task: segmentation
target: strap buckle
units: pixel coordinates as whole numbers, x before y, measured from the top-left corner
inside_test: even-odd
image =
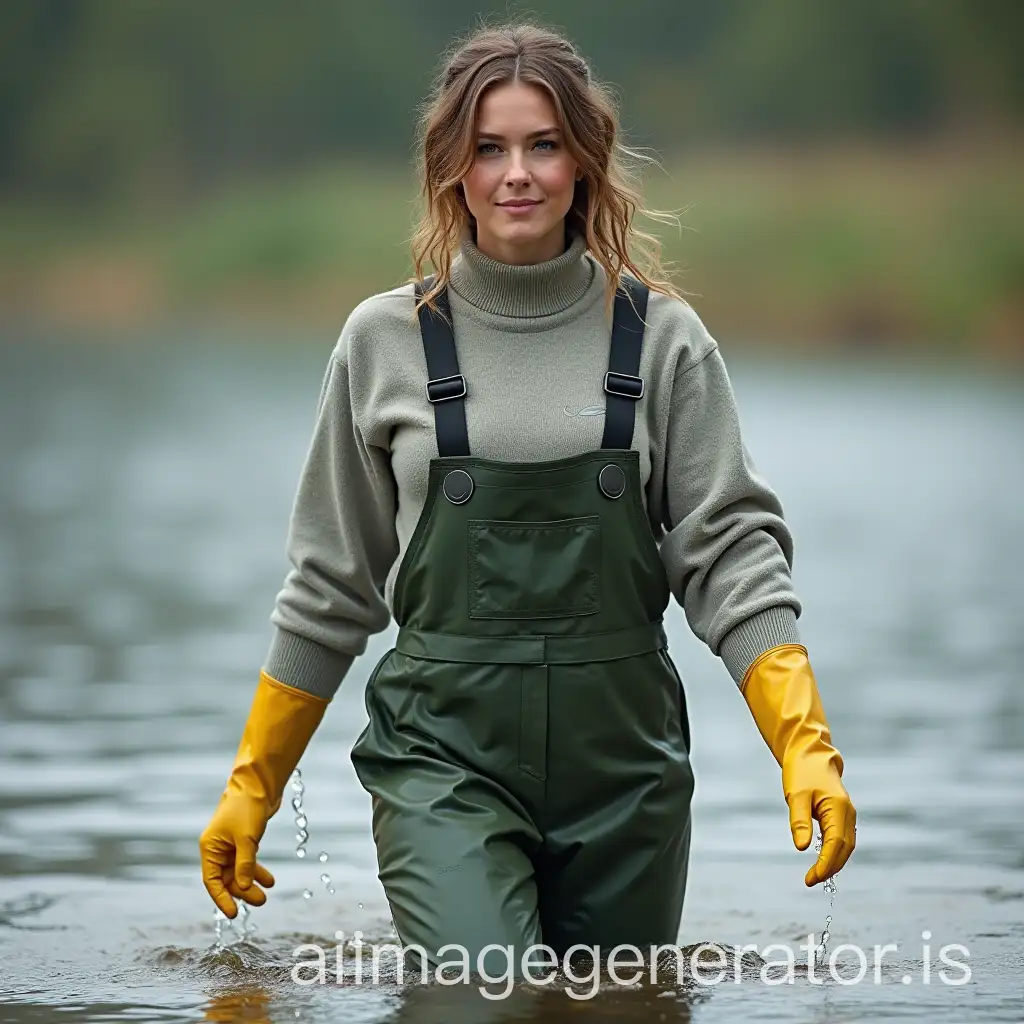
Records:
[[[451,376],[429,380],[425,386],[428,402],[433,403],[464,397],[467,393],[466,379],[461,373]]]
[[[642,377],[611,371],[605,373],[604,384],[604,389],[607,393],[635,400],[642,398],[645,392],[645,383]]]

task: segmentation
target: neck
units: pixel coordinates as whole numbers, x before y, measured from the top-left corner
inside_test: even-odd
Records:
[[[512,317],[533,317],[548,316],[563,311],[583,297],[594,279],[595,263],[586,256],[586,239],[577,233],[571,237],[568,247],[550,259],[526,264],[511,263],[499,260],[482,251],[468,233],[463,236],[459,252],[452,264],[450,282],[452,289],[470,304],[489,313]]]
[[[521,266],[537,264],[555,259],[565,251],[568,246],[568,238],[564,221],[555,226],[553,230],[542,238],[530,240],[524,243],[499,239],[478,230],[475,241],[478,249],[485,255],[498,262]]]

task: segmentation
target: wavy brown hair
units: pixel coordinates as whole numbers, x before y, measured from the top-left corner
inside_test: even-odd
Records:
[[[621,143],[617,107],[609,90],[595,80],[588,65],[567,38],[528,22],[479,29],[448,51],[421,117],[418,135],[423,212],[410,241],[416,282],[424,282],[424,263],[434,267],[435,280],[421,300],[436,309],[433,300],[446,286],[463,231],[475,223],[463,197],[461,182],[474,163],[478,106],[485,91],[502,83],[521,82],[544,88],[552,101],[568,152],[582,170],[566,220],[568,231],[585,235],[588,249],[607,272],[606,309],[610,312],[622,273],[626,270],[654,291],[682,298],[665,278],[659,240],[632,225],[638,212],[657,220],[677,221],[672,214],[645,209],[631,165],[649,158]]]

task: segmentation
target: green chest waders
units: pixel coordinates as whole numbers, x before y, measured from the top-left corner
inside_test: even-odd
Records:
[[[694,781],[689,760],[689,727],[682,684],[668,654],[662,620],[671,592],[643,506],[638,452],[631,449],[636,404],[645,391],[638,373],[647,290],[630,282],[636,310],[622,290],[616,298],[606,391],[606,423],[601,449],[572,457],[526,464],[470,456],[464,405],[466,391],[449,323],[422,306],[420,317],[440,457],[430,460],[428,496],[396,579],[394,610],[399,629],[396,646],[383,657],[366,686],[367,723],[351,754],[360,783],[371,795],[379,872],[402,946],[422,945],[432,966],[463,955],[437,952],[448,943],[466,947],[474,970],[483,946],[512,945],[516,963],[529,945],[542,942],[561,954],[573,944],[599,945],[603,956],[619,942],[640,946],[676,942],[686,884]]]

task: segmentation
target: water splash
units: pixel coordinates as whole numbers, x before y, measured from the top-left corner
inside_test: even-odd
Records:
[[[251,911],[249,905],[242,901],[238,901],[238,914],[234,920],[228,919],[218,907],[214,911],[214,926],[215,934],[214,947],[219,950],[226,948],[236,941],[246,941],[257,928],[250,918]]]
[[[826,922],[819,943],[815,950],[815,967],[821,967],[825,962],[828,942],[830,938],[830,925],[833,919],[831,915],[827,915]]]
[[[237,932],[239,924],[241,927],[241,937],[243,940],[249,937],[256,928],[255,924],[251,919],[251,909],[247,903],[241,902],[239,905],[239,912],[234,924]]]
[[[309,839],[308,818],[304,810],[303,801],[303,796],[305,788],[300,769],[296,768],[293,772],[291,778],[291,788],[295,795],[291,801],[291,806],[295,814],[294,823],[297,829],[295,837],[297,845],[295,852],[296,858],[305,859],[308,852],[306,847]],[[319,877],[329,895],[336,892],[328,874],[324,873]],[[328,853],[322,850],[318,855],[319,863],[326,863],[329,859]],[[311,899],[313,893],[307,888],[302,894],[305,900]]]
[[[308,820],[303,807],[303,796],[305,788],[300,769],[296,767],[291,776],[291,788],[294,794],[291,800],[291,806],[295,814],[294,823],[297,829],[295,838],[297,843],[295,854],[297,858],[303,859],[307,856],[306,844],[310,835],[307,828]]]
[[[820,941],[815,950],[815,968],[824,965],[827,954],[827,948],[830,937],[830,928],[833,918],[830,913],[827,917]],[[823,891],[829,895],[830,901],[830,910],[833,909],[835,895],[837,890],[834,875],[830,875],[823,883]],[[815,842],[815,850],[820,853],[823,845],[823,837],[820,830]]]

